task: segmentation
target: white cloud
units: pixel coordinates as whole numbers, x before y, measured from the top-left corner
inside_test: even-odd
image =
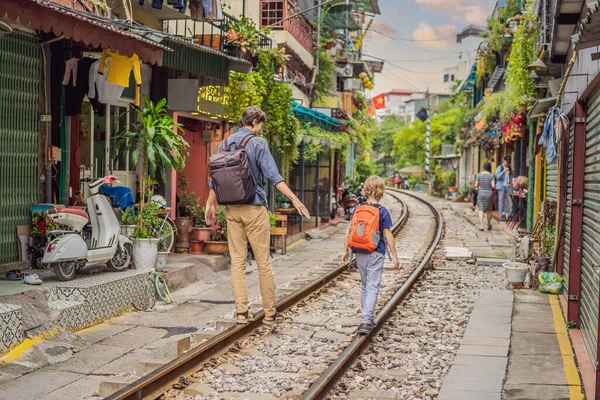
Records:
[[[446,48],[455,43],[456,27],[453,25],[447,25],[436,27],[432,27],[424,22],[420,22],[417,28],[413,33],[413,38],[418,41],[422,42],[423,45],[439,48]]]
[[[484,24],[491,11],[493,4],[488,0],[415,0],[415,4],[420,5],[430,10],[443,13],[451,14],[453,19],[454,20],[471,24]]]

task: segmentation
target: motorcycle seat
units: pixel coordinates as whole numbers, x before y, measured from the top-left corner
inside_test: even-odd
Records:
[[[89,219],[87,212],[81,209],[75,208],[59,208],[55,211],[54,209],[49,211],[48,214],[54,214],[55,212],[69,214],[80,216],[84,218]]]

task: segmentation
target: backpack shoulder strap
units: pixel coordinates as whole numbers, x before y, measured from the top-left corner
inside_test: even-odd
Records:
[[[251,139],[255,137],[255,135],[253,134],[249,134],[244,138],[240,144],[240,148],[245,148],[247,144]]]

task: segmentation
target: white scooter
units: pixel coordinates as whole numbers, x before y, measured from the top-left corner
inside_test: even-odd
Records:
[[[58,236],[47,245],[41,263],[47,267],[52,267],[58,278],[62,281],[67,281],[73,279],[77,271],[87,266],[107,264],[109,270],[117,272],[126,270],[131,263],[133,243],[129,238],[120,234],[120,224],[107,197],[99,192],[99,187],[103,184],[111,184],[119,182],[115,176],[106,176],[108,177],[87,181],[90,189],[90,195],[87,201],[88,213],[78,208],[62,208],[51,210],[48,214],[51,219],[70,229],[52,233]],[[91,234],[89,238],[85,237],[89,230],[86,226],[91,222]]]

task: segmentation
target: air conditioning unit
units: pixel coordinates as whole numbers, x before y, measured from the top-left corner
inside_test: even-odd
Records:
[[[337,71],[338,75],[342,78],[352,78],[353,74],[353,66],[349,63],[342,66],[337,66]]]
[[[345,80],[344,81],[344,91],[359,90],[362,88],[362,81],[359,79],[347,79]]]

